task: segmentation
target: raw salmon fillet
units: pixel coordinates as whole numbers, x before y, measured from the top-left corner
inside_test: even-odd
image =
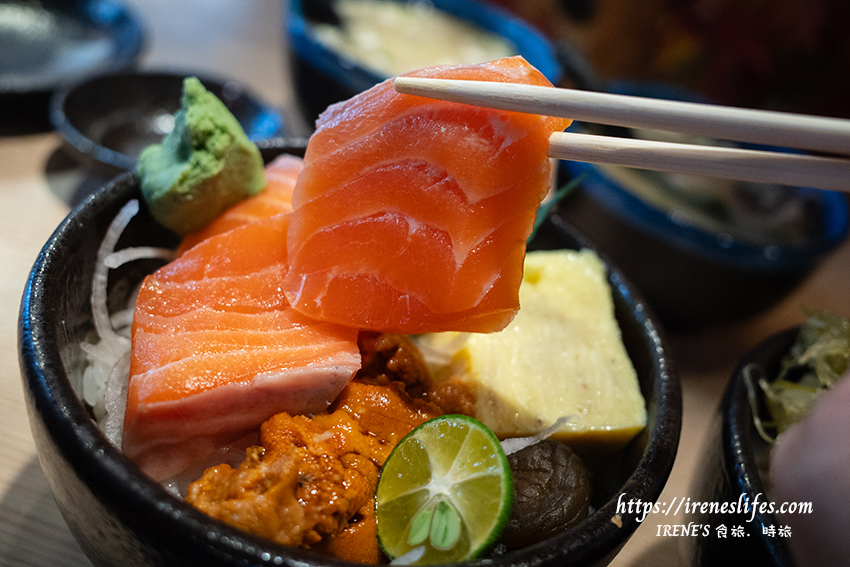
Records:
[[[356,329],[310,319],[292,309],[280,291],[287,266],[286,239],[290,215],[278,214],[207,238],[145,280],[137,299],[132,334],[132,352],[123,451],[157,481],[179,473],[205,456],[258,430],[260,424],[276,413],[309,414],[325,410],[361,366]]]
[[[292,196],[296,180],[303,167],[303,160],[299,157],[283,153],[265,166],[265,174],[267,185],[260,193],[241,202],[228,209],[201,231],[188,235],[181,243],[177,251],[178,256],[199,242],[215,234],[227,231],[239,226],[275,215],[292,212]]]
[[[283,286],[294,309],[313,318],[366,329],[398,333],[415,333],[451,330],[489,332],[504,328],[519,309],[518,297],[526,240],[532,230],[537,208],[551,185],[552,163],[546,155],[550,133],[567,128],[569,120],[471,106],[396,93],[390,79],[349,100],[329,107],[318,119],[316,131],[308,143],[304,165],[293,194],[294,209],[288,238],[290,269]],[[411,72],[410,76],[497,81],[552,86],[545,77],[519,56],[473,66],[443,66]]]

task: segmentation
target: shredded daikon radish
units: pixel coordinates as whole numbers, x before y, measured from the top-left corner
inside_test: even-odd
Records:
[[[132,323],[134,312],[134,308],[127,308],[115,312],[110,315],[110,322],[113,328],[120,335],[129,337],[129,330]]]
[[[118,240],[130,221],[140,208],[137,200],[130,200],[119,212],[111,224],[99,248],[93,278],[91,299],[93,319],[98,340],[96,343],[84,342],[80,345],[87,358],[88,364],[84,372],[80,390],[84,402],[90,406],[95,420],[110,441],[120,448],[123,431],[123,419],[126,406],[126,397],[130,363],[130,339],[135,300],[138,289],[132,295],[127,307],[110,314],[107,305],[108,271],[131,261],[141,259],[161,259],[169,262],[174,256],[174,252],[167,249],[151,247],[131,247],[115,252]]]
[[[130,221],[137,213],[139,209],[139,201],[134,199],[124,205],[110,225],[98,251],[93,280],[91,299],[94,323],[97,334],[115,356],[115,362],[129,346],[127,339],[115,333],[109,321],[107,306],[107,292],[108,270],[105,260],[114,250],[119,238]]]
[[[104,258],[104,264],[109,268],[114,269],[130,261],[141,259],[159,258],[168,261],[172,260],[175,255],[174,251],[168,249],[155,247],[141,246],[129,248],[114,252]]]
[[[470,333],[463,332],[455,333],[447,332],[440,335],[432,335],[435,337],[440,337],[442,340],[422,341],[415,341],[418,348],[424,360],[429,367],[448,365],[454,356],[464,345],[470,336]]]
[[[124,416],[126,408],[131,352],[128,350],[116,363],[106,381],[103,393],[103,402],[105,414],[99,423],[100,428],[111,442],[120,450],[122,445]]]
[[[532,436],[519,438],[511,438],[502,440],[501,443],[504,453],[508,455],[544,440],[550,437],[576,416],[570,415],[560,417],[549,427],[537,434]]]
[[[407,565],[412,564],[419,560],[424,554],[426,550],[425,546],[419,546],[413,548],[406,553],[396,558],[389,563],[392,565]]]

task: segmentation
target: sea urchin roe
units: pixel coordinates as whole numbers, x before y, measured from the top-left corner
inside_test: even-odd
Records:
[[[379,555],[374,530],[373,500],[379,471],[395,443],[417,425],[442,413],[435,406],[409,398],[397,382],[384,386],[365,384],[355,381],[348,385],[328,412],[311,417],[278,414],[262,425],[260,446],[249,450],[247,458],[236,470],[225,464],[208,469],[201,479],[191,485],[186,500],[209,515],[249,532],[269,538],[285,545],[312,546],[322,541],[321,549],[345,559],[369,558]],[[337,533],[348,544],[342,545],[330,541]]]
[[[356,375],[356,378],[373,383],[387,383],[393,381],[398,381],[404,384],[406,392],[414,397],[419,397],[429,388],[431,381],[430,372],[419,350],[407,335],[361,331],[357,338],[361,353],[361,368]]]
[[[441,409],[443,413],[457,413],[475,417],[475,392],[467,383],[460,380],[454,380],[435,382],[423,355],[409,335],[362,331],[358,338],[362,359],[362,367],[355,377],[364,383],[387,384],[394,381],[403,386],[404,391],[414,399],[421,399],[434,405]]]
[[[190,486],[187,501],[209,515],[253,533],[287,545],[297,546],[314,544],[324,536],[341,530],[354,515],[370,501],[377,476],[377,466],[357,453],[344,452],[335,438],[336,435],[353,435],[360,432],[347,415],[336,415],[333,426],[327,431],[305,416],[290,416],[286,413],[277,415],[261,426],[261,447],[254,447],[248,451],[248,458],[236,469],[222,465],[207,470],[201,479]],[[360,449],[369,448],[370,442],[359,439],[353,443]]]

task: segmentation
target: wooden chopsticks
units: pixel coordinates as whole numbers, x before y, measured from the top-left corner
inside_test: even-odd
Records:
[[[507,110],[570,118],[581,121],[636,128],[647,128],[714,138],[850,156],[850,120],[759,110],[584,91],[503,83],[406,77],[397,77],[394,82],[395,90],[402,93]],[[620,138],[557,131],[550,139],[549,157],[595,163],[616,164],[639,168],[753,181],[812,187],[850,192],[850,160],[840,157],[822,156]]]

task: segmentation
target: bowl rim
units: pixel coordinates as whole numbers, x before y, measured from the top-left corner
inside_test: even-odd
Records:
[[[563,161],[562,165],[573,178],[586,174],[582,182],[588,190],[589,196],[621,219],[656,238],[671,243],[684,250],[714,262],[769,273],[803,272],[812,268],[821,258],[839,245],[850,232],[850,212],[846,198],[842,193],[805,187],[791,187],[804,195],[817,197],[824,228],[823,234],[802,244],[754,244],[735,239],[728,245],[719,243],[720,234],[693,224],[679,224],[666,212],[646,202],[603,173],[599,167],[591,163]],[[636,96],[706,102],[700,95],[666,83],[620,81],[609,84],[606,92]],[[738,143],[739,146],[755,149],[768,149],[763,145]],[[575,121],[569,129],[578,130],[581,124]],[[765,253],[768,246],[773,252],[769,255]]]
[[[746,353],[736,367],[721,401],[721,443],[729,482],[736,492],[745,493],[752,502],[756,494],[760,494],[764,496],[768,494],[756,463],[753,442],[755,429],[745,376],[745,368],[752,363],[774,363],[778,366],[781,355],[787,352],[799,333],[801,326],[797,325],[774,333],[757,344]],[[778,539],[767,542],[759,538],[754,539],[755,544],[765,556],[770,558],[775,565],[789,565],[789,554],[782,540]],[[760,508],[753,511],[752,526],[778,528],[779,522],[775,515]],[[752,533],[764,533],[761,529]]]
[[[77,124],[66,112],[66,101],[80,90],[102,82],[145,80],[180,80],[192,76],[197,77],[208,89],[211,85],[221,89],[231,84],[237,85],[239,94],[237,98],[256,108],[259,114],[268,119],[268,125],[261,129],[258,135],[247,134],[254,142],[279,136],[285,127],[282,113],[264,100],[242,81],[205,71],[166,67],[109,71],[88,76],[73,82],[64,83],[51,96],[48,104],[49,119],[54,128],[73,149],[97,162],[123,170],[133,170],[136,166],[138,158],[109,148],[93,140],[80,130]]]
[[[52,332],[61,323],[51,301],[50,274],[61,261],[53,251],[67,246],[85,230],[86,220],[138,196],[138,177],[129,171],[115,178],[72,210],[43,247],[28,278],[22,299],[19,318],[19,357],[25,388],[33,399],[30,420],[36,419],[32,412],[37,412],[62,455],[83,478],[92,477],[102,479],[96,486],[88,486],[96,496],[108,501],[120,498],[128,505],[118,515],[130,525],[145,517],[144,529],[150,530],[150,522],[171,527],[160,536],[170,540],[183,533],[197,533],[197,526],[206,525],[207,545],[218,544],[223,551],[236,559],[262,565],[358,565],[347,561],[336,560],[309,550],[292,549],[246,533],[213,519],[169,494],[160,484],[149,478],[107,440],[91,419],[72,386]],[[681,425],[682,403],[679,376],[666,346],[662,331],[655,323],[650,310],[622,275],[609,265],[610,283],[623,298],[640,328],[643,345],[652,356],[652,404],[647,401],[647,413],[654,416],[654,428],[644,430],[649,437],[635,469],[619,491],[631,497],[655,502],[669,477],[677,451]],[[497,565],[539,566],[553,564],[566,549],[572,560],[600,561],[620,549],[639,525],[639,514],[618,513],[618,500],[613,497],[579,524],[543,542],[508,552],[505,556],[468,561],[470,566]],[[561,221],[554,221],[571,234],[576,232]],[[274,143],[265,144],[265,151],[274,154]],[[585,238],[577,236],[581,248],[588,245]]]
[[[43,9],[53,11],[59,10],[71,13],[80,21],[90,27],[106,33],[114,51],[110,57],[98,68],[102,71],[115,71],[130,68],[134,65],[147,46],[147,36],[145,24],[135,9],[120,0],[82,0],[74,3],[52,2],[44,2]],[[8,84],[0,75],[0,97],[50,92],[65,82],[81,77],[79,73],[65,75],[55,75],[49,78],[38,80],[24,81],[20,84]],[[90,68],[87,74],[96,71]]]
[[[486,5],[476,0],[428,0],[435,8],[477,25],[487,31],[493,32],[513,43],[519,53],[551,82],[556,85],[562,78],[563,70],[552,43],[540,32],[522,19],[495,5]],[[288,40],[295,55],[304,60],[353,92],[361,92],[389,78],[368,69],[353,59],[335,51],[313,37],[302,8],[302,0],[290,0],[288,12],[285,17]]]

